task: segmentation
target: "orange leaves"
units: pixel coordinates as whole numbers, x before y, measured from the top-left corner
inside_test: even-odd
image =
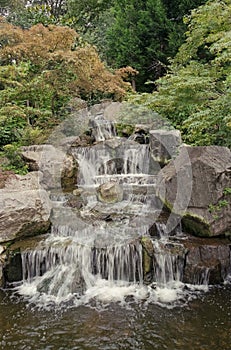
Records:
[[[0,39],[2,43],[2,48],[0,57],[4,61],[15,59],[16,61],[27,60],[38,63],[39,60],[45,59],[49,59],[53,52],[71,50],[75,43],[78,37],[77,33],[73,30],[67,27],[62,27],[51,25],[46,27],[41,24],[36,25],[27,30],[16,27],[6,22],[2,21],[0,23]]]
[[[74,30],[64,26],[57,26],[53,25],[45,26],[38,24],[26,30],[14,26],[0,19],[0,41],[1,45],[0,56],[0,65],[18,64],[22,62],[30,62],[32,67],[31,74],[41,74],[46,81],[56,90],[69,91],[70,96],[78,94],[86,98],[96,93],[111,94],[120,99],[126,92],[130,88],[130,84],[123,81],[123,79],[138,73],[130,67],[123,68],[114,73],[108,69],[100,59],[95,48],[87,44],[78,46],[78,35]],[[54,80],[52,83],[51,76]]]
[[[129,66],[125,66],[127,67],[124,67],[117,69],[115,73],[122,78],[126,78],[133,77],[138,74],[140,73],[135,69]]]
[[[73,46],[78,38],[78,36],[76,32],[68,27],[60,26],[50,25],[46,27],[41,24],[37,24],[29,29],[26,34],[28,40],[36,40],[36,44],[39,46],[46,46],[46,51],[51,53],[60,50],[71,50]]]

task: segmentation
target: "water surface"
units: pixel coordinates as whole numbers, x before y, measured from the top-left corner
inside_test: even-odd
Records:
[[[206,293],[202,293],[196,298],[188,302],[188,304],[180,307],[170,308],[143,302],[135,303],[131,302],[124,305],[113,303],[103,307],[85,306],[56,308],[48,311],[44,310],[39,310],[23,301],[21,297],[12,297],[10,292],[0,291],[0,348],[4,350],[78,350],[151,350],[155,349],[162,350],[166,349],[173,350],[231,350],[231,286],[213,287]]]

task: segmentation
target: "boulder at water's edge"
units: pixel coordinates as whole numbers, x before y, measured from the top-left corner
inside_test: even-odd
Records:
[[[225,147],[213,146],[200,146],[196,147],[182,146],[178,156],[162,169],[159,176],[157,188],[157,195],[171,211],[182,216],[184,228],[190,233],[199,236],[209,237],[223,235],[231,235],[231,153],[229,149]]]
[[[50,225],[50,220],[49,222],[51,208],[51,204],[48,193],[40,187],[39,180],[41,173],[39,172],[32,172],[24,176],[16,175],[13,177],[9,177],[5,184],[4,188],[0,189],[0,243],[20,239],[23,237],[39,234],[47,231]]]

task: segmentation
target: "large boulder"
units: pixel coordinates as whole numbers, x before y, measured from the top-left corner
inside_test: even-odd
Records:
[[[179,155],[161,170],[159,177],[157,187],[157,195],[171,211],[182,216],[184,227],[188,232],[200,236],[208,236],[231,235],[231,229],[231,153],[229,149],[225,147],[213,146],[187,147],[185,146],[180,148]]]
[[[72,187],[76,185],[77,177],[77,164],[75,160],[71,155],[66,153],[64,149],[55,147],[52,145],[46,144],[48,145],[34,145],[26,147],[22,147],[22,156],[28,165],[30,171],[38,171],[38,170],[42,172],[42,177],[40,178],[40,182],[44,189],[65,188]]]
[[[152,158],[163,166],[164,165],[168,163],[170,159],[174,157],[177,153],[178,149],[182,142],[181,139],[181,135],[179,130],[168,130],[161,129],[157,130],[150,130],[149,134],[150,142],[150,153]]]
[[[4,188],[0,189],[0,243],[20,239],[23,237],[35,235],[46,232],[50,225],[49,216],[50,218],[51,204],[48,193],[44,190],[40,188],[39,181],[39,177],[42,175],[38,172],[33,172],[23,176],[17,175],[14,177],[10,177],[6,183]]]

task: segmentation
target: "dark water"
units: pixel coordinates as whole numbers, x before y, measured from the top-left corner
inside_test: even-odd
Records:
[[[10,296],[10,292],[0,292],[0,349],[7,350],[17,349],[22,350],[100,350],[121,350],[151,350],[156,349],[161,350],[165,349],[174,350],[231,350],[231,286],[219,288],[213,288],[208,292],[189,302],[187,306],[170,309],[155,305],[131,304],[126,308],[118,304],[113,304],[103,309],[96,309],[92,307],[83,306],[49,311],[39,310],[30,306],[18,298]]]

